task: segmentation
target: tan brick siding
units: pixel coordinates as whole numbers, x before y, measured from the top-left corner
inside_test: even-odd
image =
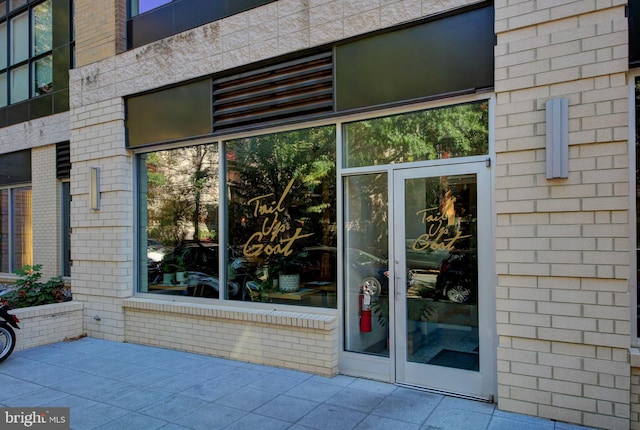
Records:
[[[628,220],[629,200],[627,44],[627,23],[623,1],[588,2],[580,1],[541,2],[500,0],[496,2],[496,131],[497,291],[499,408],[602,428],[629,428],[630,372],[627,350],[630,336],[629,255],[630,246]],[[569,99],[569,179],[545,179],[545,102],[555,96]]]
[[[336,316],[322,316],[289,312],[265,311],[226,307],[205,308],[197,305],[168,303],[156,300],[125,300],[125,341],[193,352],[244,361],[310,372],[326,376],[334,376],[338,370],[338,325]]]
[[[74,0],[74,24],[76,48],[76,66],[80,67],[89,64],[112,57],[117,54],[123,52],[126,48],[126,0],[101,0],[98,7],[95,0]]]
[[[82,314],[83,304],[79,302],[74,301],[70,302],[18,309],[12,311],[20,320],[20,329],[16,331],[17,338],[15,350],[20,350],[42,345],[58,342],[77,337],[83,334]]]
[[[32,149],[32,210],[33,252],[33,264],[42,264],[42,280],[45,281],[51,277],[61,275],[62,265],[61,200],[61,186],[56,177],[56,148],[54,144],[46,147]]]

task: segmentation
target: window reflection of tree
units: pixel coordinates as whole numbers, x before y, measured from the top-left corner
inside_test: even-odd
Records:
[[[390,164],[441,159],[484,154],[488,154],[488,105],[486,101],[436,108],[427,110],[355,122],[346,125],[347,167],[353,167]]]
[[[278,214],[278,220],[288,228],[281,238],[288,238],[299,227],[303,233],[313,235],[296,243],[294,252],[311,245],[335,245],[336,194],[335,185],[335,126],[326,126],[271,134],[226,142],[228,171],[227,180],[229,191],[229,215],[228,219],[230,243],[237,247],[242,247],[254,233],[262,229],[265,216],[255,216],[255,206],[248,203],[256,197],[270,195],[263,202],[275,206],[292,179],[293,184],[282,205],[284,211]],[[265,236],[263,242],[268,243],[272,237]]]
[[[33,32],[33,51],[33,56],[38,57],[52,50],[53,35],[52,6],[51,0],[48,0],[32,8]],[[34,87],[36,96],[46,94],[53,91],[52,65],[52,56],[48,55],[36,61],[34,67]]]
[[[197,146],[157,152],[148,154],[146,162],[148,173],[148,225],[149,237],[167,243],[176,244],[186,240],[203,240],[214,239],[216,235],[218,202],[218,154],[216,145],[201,145]]]
[[[52,4],[51,0],[47,0],[33,8],[33,52],[35,56],[52,50]]]
[[[387,191],[388,181],[386,172],[348,177],[345,183],[347,187],[347,196],[349,209],[346,213],[347,218],[345,219],[348,235],[349,247],[361,249],[381,258],[386,258],[388,251],[388,195]]]

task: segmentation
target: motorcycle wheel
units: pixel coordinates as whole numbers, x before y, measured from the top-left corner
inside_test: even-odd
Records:
[[[15,346],[16,337],[15,333],[11,327],[7,325],[0,325],[0,362],[4,361],[8,357],[10,356]]]
[[[452,283],[447,286],[446,291],[446,295],[448,299],[452,302],[461,304],[466,303],[470,300],[471,296],[471,289],[459,283]]]

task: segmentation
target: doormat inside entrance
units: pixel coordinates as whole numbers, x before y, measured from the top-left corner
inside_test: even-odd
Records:
[[[478,371],[479,369],[479,357],[477,353],[443,349],[427,363],[429,364],[447,367],[459,368],[460,369]]]

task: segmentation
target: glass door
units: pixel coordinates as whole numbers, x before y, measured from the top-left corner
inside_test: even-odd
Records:
[[[494,330],[495,310],[491,271],[491,223],[490,219],[489,170],[483,163],[474,163],[415,169],[397,170],[394,174],[394,199],[393,223],[395,266],[395,336],[396,382],[470,396],[489,399],[495,392],[495,341]]]

